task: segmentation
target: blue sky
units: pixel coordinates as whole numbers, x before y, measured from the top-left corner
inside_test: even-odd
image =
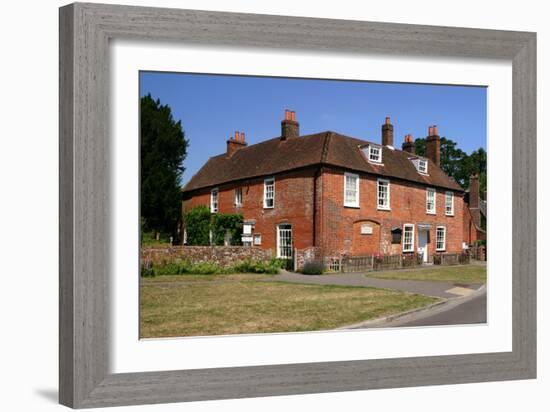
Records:
[[[175,120],[181,120],[189,145],[182,185],[190,179],[210,157],[225,152],[227,139],[237,130],[245,132],[248,145],[280,135],[280,122],[284,115],[285,108],[295,111],[302,135],[310,134],[328,130],[375,142],[380,142],[380,128],[386,116],[390,116],[394,129],[394,145],[400,149],[404,134],[411,133],[415,138],[427,136],[428,125],[437,124],[440,135],[456,141],[461,149],[468,153],[481,147],[486,148],[486,87],[472,87],[354,81],[298,79],[152,72],[140,72],[140,95],[150,94],[171,107]]]

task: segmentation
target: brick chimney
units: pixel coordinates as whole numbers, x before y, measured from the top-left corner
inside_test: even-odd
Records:
[[[413,137],[411,134],[407,134],[404,138],[404,142],[402,144],[402,150],[407,152],[411,154],[415,154],[415,145]]]
[[[390,117],[386,117],[385,122],[382,126],[381,131],[382,129],[382,145],[385,146],[392,146],[393,148],[393,126],[390,122]]]
[[[474,222],[477,227],[480,227],[481,221],[480,202],[479,204],[480,198],[480,190],[479,177],[475,172],[470,176],[469,199],[469,207]]]
[[[299,124],[295,118],[295,112],[287,109],[285,111],[285,118],[281,122],[281,140],[286,140],[292,138],[299,137]]]
[[[241,132],[235,131],[234,136],[229,138],[227,141],[227,150],[226,155],[230,157],[231,156],[237,151],[242,148],[247,146],[247,143],[245,141],[245,136],[244,132]]]
[[[440,146],[441,142],[440,137],[438,134],[437,127],[438,126],[434,125],[429,127],[429,131],[426,140],[426,157],[430,159],[439,167],[440,165]]]

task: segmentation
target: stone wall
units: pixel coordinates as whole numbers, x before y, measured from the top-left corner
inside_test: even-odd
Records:
[[[297,271],[301,270],[306,263],[310,262],[319,261],[323,259],[320,247],[309,247],[302,249],[295,249],[294,256],[294,270]]]
[[[225,267],[247,260],[267,261],[271,259],[272,255],[271,250],[266,250],[255,247],[231,246],[172,246],[174,247],[156,248],[142,248],[140,258],[142,264],[146,261],[150,262],[154,265],[162,265],[179,260],[185,260],[194,264],[199,263],[215,263]]]

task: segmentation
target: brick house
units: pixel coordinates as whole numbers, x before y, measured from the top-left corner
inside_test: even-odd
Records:
[[[244,218],[243,242],[252,246],[271,249],[277,257],[292,257],[294,248],[301,249],[316,247],[325,256],[391,254],[420,253],[426,263],[436,253],[457,253],[463,250],[464,213],[464,190],[440,169],[440,139],[436,126],[430,126],[426,144],[427,157],[415,156],[413,137],[407,134],[400,150],[395,148],[393,142],[393,126],[387,117],[381,129],[381,143],[371,142],[327,131],[301,137],[294,112],[286,110],[281,126],[281,136],[248,146],[243,133],[237,133],[227,141],[227,152],[210,158],[183,189],[183,211],[201,204],[209,206],[212,213],[242,213]]]
[[[486,240],[486,231],[487,201],[480,198],[480,188],[479,177],[476,173],[470,176],[469,189],[466,191],[464,199],[464,242],[468,245],[473,245],[479,240]]]

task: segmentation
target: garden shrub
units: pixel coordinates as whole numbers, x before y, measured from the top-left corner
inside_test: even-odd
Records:
[[[169,263],[148,268],[142,266],[140,275],[144,277],[155,276],[183,275],[188,274],[204,275],[217,274],[244,273],[269,274],[277,274],[281,267],[281,261],[278,259],[272,259],[268,262],[252,260],[247,260],[236,264],[230,267],[224,267],[218,264],[209,262],[191,264],[190,262],[182,260]]]
[[[308,275],[321,275],[324,271],[324,266],[322,262],[318,261],[311,261],[313,262],[309,262],[305,263],[302,269],[302,273]]]
[[[240,214],[216,214],[211,217],[212,243],[220,246],[224,244],[226,232],[229,232],[229,245],[241,245],[243,221],[243,216]]]
[[[187,234],[187,244],[197,246],[206,246],[210,244],[210,234],[209,236],[210,229],[211,213],[208,207],[204,205],[200,205],[193,208],[184,215],[184,223]]]

